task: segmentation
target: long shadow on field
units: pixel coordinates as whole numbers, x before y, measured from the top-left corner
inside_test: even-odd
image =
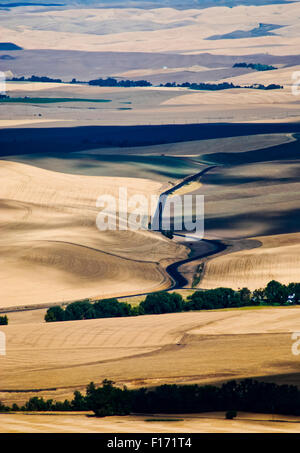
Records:
[[[158,177],[180,179],[197,172],[202,165],[201,163],[192,161],[187,158],[159,155],[153,155],[149,156],[145,155],[107,154],[98,154],[85,152],[67,153],[61,153],[57,152],[39,153],[29,154],[11,157],[7,155],[6,159],[15,161],[51,170],[56,170],[57,168],[64,173],[89,175],[98,176],[116,176],[137,177],[143,177],[148,172],[153,179],[160,179]]]
[[[296,141],[275,146],[267,148],[244,152],[224,153],[203,154],[201,158],[207,162],[225,165],[238,165],[242,164],[263,162],[280,160],[299,159],[300,155],[300,137],[297,133],[295,136]]]
[[[207,124],[170,125],[136,126],[98,126],[47,128],[20,128],[0,129],[0,156],[37,153],[47,154],[56,150],[61,150],[65,153],[84,150],[95,149],[102,147],[130,147],[143,146],[199,140],[273,133],[300,133],[300,123],[274,124],[244,124],[222,123],[218,124],[211,123]],[[237,163],[245,153],[236,153],[227,155],[217,154],[206,156],[209,161],[213,159],[219,163]],[[250,162],[259,161],[259,151],[255,151],[253,155],[251,151],[248,158]],[[282,150],[278,149],[271,159],[277,159],[282,157]],[[296,149],[289,150],[289,159],[296,155]],[[266,149],[260,158],[266,159]],[[270,155],[274,151],[268,151]]]
[[[213,218],[205,217],[205,231],[218,230],[229,230],[238,232],[244,230],[247,223],[251,228],[251,225],[261,225],[259,233],[253,235],[253,236],[285,234],[299,232],[300,230],[300,209],[293,209],[284,211],[279,209],[278,211],[264,212],[255,212],[233,215],[230,216],[226,215]]]

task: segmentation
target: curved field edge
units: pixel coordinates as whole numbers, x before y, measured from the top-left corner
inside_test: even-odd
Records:
[[[1,229],[0,250],[1,248],[0,270],[3,281],[1,306],[9,307],[50,304],[58,301],[63,302],[88,297],[102,298],[165,289],[172,284],[164,269],[165,265],[187,255],[186,247],[168,240],[158,233],[146,231],[98,231],[96,224],[97,215],[101,211],[95,206],[99,195],[118,196],[120,186],[126,188],[129,196],[139,194],[149,197],[158,194],[161,189],[161,183],[145,179],[129,178],[95,177],[71,175],[45,170],[23,164],[6,161],[0,161],[0,177],[3,183],[0,190]]]

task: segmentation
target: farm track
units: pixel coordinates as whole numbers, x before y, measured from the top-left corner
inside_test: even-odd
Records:
[[[208,252],[199,254],[195,256],[173,263],[164,270],[159,262],[135,259],[125,257],[93,247],[66,241],[45,240],[39,242],[56,243],[60,243],[73,246],[77,246],[96,252],[103,253],[110,256],[132,262],[149,263],[156,265],[158,270],[166,281],[166,273],[173,283],[170,288],[161,290],[168,291],[176,289],[180,289],[186,286],[188,282],[182,274],[177,270],[181,265],[213,255],[223,251],[228,247],[220,241],[216,241],[202,240],[213,245],[214,249]],[[160,201],[162,196],[165,204],[167,196],[189,182],[200,178],[204,174],[216,166],[209,166],[194,175],[192,175],[186,178],[175,186],[162,193],[158,202],[157,212],[159,211]],[[66,305],[75,301],[73,300],[61,302],[26,306],[10,307],[7,308],[3,307],[0,309],[0,313],[9,313],[9,312],[34,310],[44,308],[48,308],[59,305]],[[145,292],[117,297],[120,299],[124,299],[130,297],[143,296],[152,293],[150,292]],[[164,204],[163,205],[162,209],[164,208]]]

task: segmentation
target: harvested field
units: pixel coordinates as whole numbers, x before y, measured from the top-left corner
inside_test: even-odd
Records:
[[[205,240],[192,244],[190,257],[199,257],[178,267],[187,288],[178,290],[186,298],[193,283],[203,288],[227,287],[256,289],[275,279],[283,283],[299,282],[300,268],[299,152],[300,136],[300,99],[293,87],[300,70],[299,39],[300,2],[255,0],[259,5],[244,6],[250,0],[226,0],[223,7],[201,8],[207,1],[176,7],[147,8],[103,7],[73,2],[58,7],[38,5],[6,7],[0,18],[0,30],[6,41],[0,48],[0,77],[21,79],[1,84],[2,102],[0,117],[0,313],[8,315],[9,323],[0,329],[6,335],[7,355],[0,355],[0,402],[22,404],[34,395],[58,400],[71,399],[75,390],[85,391],[87,383],[112,379],[119,386],[135,388],[169,384],[217,384],[233,379],[256,378],[265,382],[300,385],[299,356],[292,355],[292,332],[298,332],[300,307],[258,307],[49,323],[43,322],[47,306],[64,305],[74,300],[116,297],[135,306],[145,298],[144,293],[171,288],[171,279],[165,269],[187,259],[190,244],[175,234],[173,242],[157,231],[98,231],[96,224],[99,195],[118,197],[120,186],[130,195],[158,196],[187,176],[209,169],[199,180],[180,188],[175,195],[190,193],[205,195]],[[240,413],[236,420],[224,420],[224,413],[179,415],[180,421],[147,421],[149,416],[108,417],[99,420],[87,414],[11,414],[0,414],[0,432],[300,432],[300,417]],[[93,87],[84,82],[105,77],[151,81],[152,87]],[[227,81],[244,88],[199,90],[175,86],[182,82],[219,84]],[[256,84],[281,84],[283,89],[249,89]],[[33,74],[46,82],[25,82]],[[63,83],[48,83],[50,78],[61,79]],[[124,208],[116,207],[118,221]],[[169,87],[157,86],[168,81]]]
[[[90,417],[91,414],[79,413],[63,414],[43,413],[37,414],[28,413],[24,414],[0,414],[0,433],[123,433],[199,433],[197,432],[207,433],[300,433],[299,425],[300,421],[300,417],[290,417],[279,415],[272,415],[239,413],[235,420],[225,420],[225,413],[207,413],[179,416],[184,420],[171,422],[163,421],[166,416],[160,416],[161,421],[148,423],[145,416],[106,417],[102,419]],[[173,419],[179,418],[175,415]],[[173,417],[168,416],[168,420]]]
[[[178,256],[186,257],[185,247],[175,244],[158,234],[145,231],[99,231],[96,226],[96,218],[100,209],[96,207],[96,199],[103,194],[118,195],[119,187],[127,188],[128,196],[138,193],[148,196],[158,193],[162,184],[149,180],[141,179],[77,176],[48,171],[22,164],[5,161],[0,161],[0,170],[2,185],[0,190],[1,230],[2,234],[0,242],[1,251],[0,268],[2,282],[1,295],[1,307],[70,301],[77,298],[109,296],[142,292],[168,287],[170,281],[159,263],[164,260],[175,260]]]
[[[194,91],[186,88],[168,87],[138,87],[130,88],[90,86],[86,85],[51,84],[35,82],[7,82],[7,93],[12,97],[74,98],[91,99],[106,99],[112,101],[108,103],[94,103],[88,102],[49,104],[23,104],[5,103],[5,112],[0,112],[0,118],[12,121],[34,119],[38,115],[47,120],[57,121],[55,126],[116,125],[133,125],[199,123],[270,122],[279,121],[297,121],[300,116],[300,107],[296,96],[291,95],[291,79],[284,90],[233,89],[215,92],[209,91]],[[276,77],[277,71],[268,71],[274,73],[272,83],[276,83]],[[288,67],[282,77],[288,77]],[[256,74],[252,72],[249,76],[250,81],[252,73],[255,80]]]
[[[298,282],[300,273],[300,233],[294,233],[271,236],[255,237],[255,240],[259,240],[263,246],[248,250],[243,250],[230,254],[217,257],[207,262],[204,275],[199,287],[203,288],[230,287],[235,289],[246,287],[252,290],[264,287],[270,280],[276,280],[284,284],[292,282]]]
[[[299,308],[267,308],[263,309],[196,312],[109,319],[50,323],[45,323],[38,319],[38,311],[10,314],[13,322],[1,329],[7,335],[7,355],[1,357],[0,398],[3,402],[23,402],[35,394],[60,400],[70,397],[76,388],[83,390],[90,381],[100,382],[106,378],[114,380],[119,385],[125,384],[130,387],[151,386],[166,383],[213,383],[248,377],[254,377],[279,383],[299,383],[299,359],[291,353],[292,342],[291,333],[298,330]],[[13,321],[17,315],[18,322]]]

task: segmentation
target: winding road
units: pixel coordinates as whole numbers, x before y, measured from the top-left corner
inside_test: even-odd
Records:
[[[220,241],[214,240],[209,240],[203,239],[200,241],[210,244],[214,245],[215,249],[208,252],[202,253],[187,259],[176,262],[170,265],[166,269],[166,271],[169,275],[173,282],[171,289],[181,289],[187,285],[188,283],[187,279],[179,272],[178,268],[184,264],[211,256],[225,250],[228,247]],[[184,288],[187,289],[189,288]],[[194,289],[196,288],[191,288]],[[168,291],[170,290],[165,290]]]
[[[173,285],[169,288],[162,291],[168,291],[176,289],[195,289],[186,287],[188,283],[187,279],[178,271],[179,267],[187,263],[211,256],[225,250],[228,246],[217,240],[200,239],[202,240],[196,242],[205,242],[210,245],[213,245],[212,250],[200,253],[188,258],[176,262],[171,264],[165,269],[171,280]],[[157,222],[157,226],[156,231],[162,231],[160,227],[161,223],[161,218],[168,196],[180,188],[189,183],[198,179],[206,173],[216,167],[216,165],[210,166],[203,169],[198,173],[188,176],[179,183],[164,192],[160,195],[152,223]],[[36,306],[21,307],[1,308],[0,313],[5,313],[17,311],[22,311],[33,310],[43,308],[47,308],[58,305],[64,305],[75,301],[70,301],[68,302],[59,302],[51,304],[40,304]],[[126,299],[130,297],[145,296],[152,293],[153,292],[140,293],[132,295],[122,296],[117,296],[118,299]],[[184,233],[180,234],[174,233],[175,235],[184,237]]]
[[[171,289],[180,289],[187,285],[188,283],[187,279],[179,272],[178,268],[184,264],[211,256],[224,250],[228,247],[220,241],[214,240],[201,239],[202,242],[205,242],[214,246],[213,250],[205,252],[183,260],[174,263],[170,265],[166,268],[166,271],[170,277],[173,283],[172,287],[167,290],[168,291]],[[195,174],[189,176],[184,179],[179,183],[171,188],[162,193],[159,198],[157,207],[154,215],[152,224],[159,227],[161,226],[161,220],[163,212],[167,199],[168,195],[172,194],[185,185],[191,182],[199,179],[205,174],[212,169],[217,167],[217,165],[206,167],[206,168]],[[180,236],[184,236],[184,234],[180,235],[178,233],[174,235]],[[157,229],[162,230],[159,228],[155,228]]]

